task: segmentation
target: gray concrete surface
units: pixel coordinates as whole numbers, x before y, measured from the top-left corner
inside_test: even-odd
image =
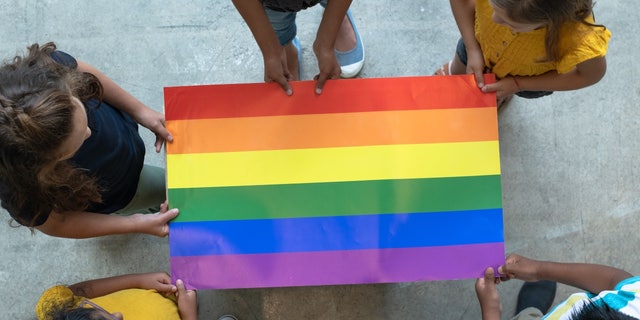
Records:
[[[608,56],[608,74],[599,84],[576,92],[561,92],[536,100],[515,99],[499,114],[506,245],[507,251],[550,260],[593,262],[614,265],[640,275],[637,253],[640,237],[637,227],[640,213],[639,182],[640,124],[637,46],[640,42],[635,15],[623,12],[636,4],[629,0],[607,0],[597,2],[596,13],[599,22],[606,24],[613,33]],[[262,81],[262,59],[250,32],[230,2],[220,0],[164,1],[0,0],[3,16],[0,20],[0,57],[9,58],[32,43],[54,41],[64,50],[96,66],[148,105],[162,111],[164,86]],[[199,292],[200,319],[214,319],[224,313],[234,313],[244,320],[281,319],[479,319],[480,314],[473,287],[473,279],[424,283],[207,291]],[[22,228],[9,227],[9,216],[2,211],[0,227],[0,319],[33,319],[33,306],[43,290],[54,284],[69,284],[87,279],[134,272],[168,270],[168,239],[139,235],[115,236],[86,240],[57,239]],[[367,61],[361,77],[380,77],[428,75],[453,55],[458,33],[447,1],[406,0],[398,1],[370,0],[353,2],[352,8],[366,47]],[[311,46],[321,13],[319,6],[299,14],[299,33],[303,47],[303,77],[311,80],[317,69]],[[513,313],[519,281],[500,284],[505,320]],[[163,164],[163,155],[150,152],[148,162]],[[563,286],[559,289],[557,301],[574,290]],[[145,139],[151,147],[151,136],[145,132]]]

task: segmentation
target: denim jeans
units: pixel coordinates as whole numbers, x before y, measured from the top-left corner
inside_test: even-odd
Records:
[[[281,45],[284,46],[291,42],[297,34],[297,26],[295,22],[297,12],[286,12],[275,10],[265,6],[264,8],[270,22],[278,38]],[[326,7],[328,0],[323,0],[319,3],[324,7]]]

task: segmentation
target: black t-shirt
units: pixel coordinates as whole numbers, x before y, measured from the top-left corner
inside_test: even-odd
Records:
[[[145,149],[144,143],[138,133],[138,125],[132,120],[130,116],[104,102],[100,105],[98,100],[92,99],[83,103],[87,112],[88,125],[92,133],[73,157],[69,161],[74,167],[86,169],[89,175],[95,177],[98,184],[103,190],[102,195],[102,203],[92,203],[87,211],[106,214],[114,212],[126,206],[135,195],[141,170],[144,163]],[[11,216],[20,224],[29,225],[36,213],[28,207],[21,208],[20,213],[10,211]],[[77,67],[77,62],[72,56],[57,50],[50,55],[57,63],[74,68]],[[0,197],[6,209],[5,200],[8,199],[11,191],[9,186],[0,186]],[[31,226],[38,226],[44,224],[49,215],[41,215]]]
[[[308,8],[318,4],[321,0],[263,0],[264,6],[270,9],[278,11],[287,12],[297,12]]]

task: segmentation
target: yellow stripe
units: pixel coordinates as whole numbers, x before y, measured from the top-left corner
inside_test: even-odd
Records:
[[[483,141],[477,142],[369,146],[334,148],[280,150],[167,155],[167,169],[169,188],[184,188],[257,185],[375,180],[490,175],[500,174],[499,148],[498,141]]]

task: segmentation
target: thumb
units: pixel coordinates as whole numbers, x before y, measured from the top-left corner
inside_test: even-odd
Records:
[[[179,210],[178,208],[174,208],[172,209],[167,211],[163,213],[161,211],[161,214],[163,214],[163,219],[166,223],[167,222],[175,218],[179,214]]]
[[[183,294],[186,291],[184,283],[181,279],[178,279],[176,282],[177,293],[179,294]]]

